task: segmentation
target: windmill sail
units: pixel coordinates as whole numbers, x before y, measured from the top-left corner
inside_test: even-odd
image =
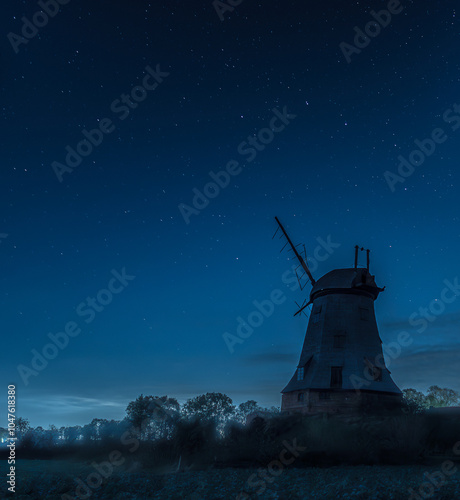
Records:
[[[302,256],[298,252],[296,247],[291,240],[285,229],[277,217],[274,217],[277,223],[287,241],[282,250],[289,244],[291,248],[303,269],[307,275],[313,286],[315,281],[305,261]],[[305,246],[304,249],[305,251]],[[299,275],[298,278],[299,280]]]

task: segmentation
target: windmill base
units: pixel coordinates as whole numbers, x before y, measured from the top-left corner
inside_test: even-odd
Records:
[[[282,394],[282,400],[281,411],[286,414],[316,414],[320,413],[337,414],[359,414],[369,412],[389,410],[395,410],[401,407],[402,398],[400,394],[394,393],[384,393],[372,391],[323,390],[312,390],[294,391]]]

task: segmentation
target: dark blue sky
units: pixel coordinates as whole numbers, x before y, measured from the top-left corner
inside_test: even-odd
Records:
[[[21,36],[24,15],[30,21],[40,8],[36,2],[14,1],[3,6],[0,87],[2,131],[1,235],[1,311],[4,346],[1,380],[17,384],[19,413],[35,425],[83,424],[94,417],[122,419],[127,403],[142,393],[184,399],[210,391],[226,392],[237,403],[252,398],[264,405],[280,405],[280,392],[296,368],[307,320],[291,316],[310,290],[292,291],[281,277],[292,265],[272,238],[277,214],[296,243],[304,243],[312,258],[319,238],[336,244],[330,257],[313,265],[315,278],[337,267],[352,267],[355,243],[371,249],[371,268],[379,285],[387,287],[375,305],[383,343],[393,343],[404,330],[414,339],[389,366],[397,385],[422,390],[433,384],[459,389],[460,299],[452,291],[447,302],[440,298],[448,280],[454,286],[459,274],[459,147],[455,105],[460,103],[460,32],[454,2],[402,1],[403,10],[348,63],[339,44],[353,44],[355,25],[362,30],[373,18],[369,12],[386,8],[387,2],[322,3],[244,1],[220,20],[211,0],[184,3],[174,0],[156,2],[70,1],[15,53],[9,32]],[[246,318],[255,308],[253,302],[268,299],[275,288],[287,299],[231,354],[222,337],[225,332],[235,334],[239,316]],[[100,126],[109,118],[113,131],[102,136],[102,142],[59,182],[52,162],[65,163],[66,145],[75,149],[87,132]],[[82,328],[45,368],[23,380],[17,366],[31,367],[33,348],[40,352],[69,321]],[[200,213],[193,213],[187,224],[178,206],[192,204],[195,189],[200,191],[233,160],[241,170]],[[399,154],[406,158],[439,127],[445,134],[433,153],[390,189],[384,172],[398,173]],[[136,277],[91,319],[77,312],[79,305],[109,285],[113,270],[123,273]],[[146,81],[153,90],[136,90],[139,102],[125,100],[129,114],[120,110],[122,96],[145,84],[146,67],[159,70]],[[266,143],[252,154],[243,143],[258,133]],[[418,309],[431,306],[433,311],[423,326]],[[273,122],[275,108],[291,118]]]

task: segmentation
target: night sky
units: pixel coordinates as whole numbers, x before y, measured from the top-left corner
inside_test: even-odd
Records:
[[[13,0],[2,5],[1,84],[1,217],[0,221],[2,362],[0,372],[6,396],[0,411],[5,426],[7,384],[16,383],[18,412],[34,426],[85,424],[96,417],[122,419],[127,403],[142,393],[186,399],[207,392],[225,392],[237,403],[253,398],[265,406],[280,405],[280,393],[296,368],[308,319],[292,316],[311,289],[297,290],[283,242],[272,238],[278,216],[295,242],[305,244],[315,279],[335,268],[353,266],[355,244],[371,249],[371,269],[379,286],[387,286],[375,304],[383,344],[393,343],[404,330],[414,339],[388,366],[398,387],[425,390],[433,384],[460,390],[459,188],[460,32],[454,0],[435,5],[429,1],[354,2],[244,1],[228,10],[207,1],[69,1],[33,36],[21,40],[24,18],[30,21],[41,8],[37,2]],[[275,291],[283,300],[248,338],[229,349],[222,335],[236,335],[239,317],[245,319]],[[72,334],[64,348],[47,348],[51,358],[43,369],[30,371],[34,348],[39,353],[67,327]],[[363,48],[351,50],[356,32],[374,20],[370,11],[391,8],[395,11],[386,27],[368,26],[374,37],[357,38]],[[67,147],[82,152],[80,161],[74,155],[66,165]],[[213,174],[224,187],[213,188]],[[425,158],[412,152],[425,147]]]

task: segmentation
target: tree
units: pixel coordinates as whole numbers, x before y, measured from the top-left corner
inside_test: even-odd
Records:
[[[82,427],[78,425],[77,426],[67,427],[64,430],[64,438],[67,443],[73,443],[78,440],[79,440],[82,433]]]
[[[184,405],[182,411],[185,417],[189,419],[196,418],[204,422],[214,422],[221,434],[226,423],[235,413],[235,406],[234,406],[231,398],[224,394],[220,393],[208,393],[189,399]]]
[[[414,388],[403,389],[403,400],[406,406],[406,410],[410,413],[419,413],[423,411],[429,407],[428,403],[427,398],[423,393],[415,390]]]
[[[16,437],[17,437],[20,442],[24,436],[29,432],[31,428],[30,427],[29,420],[25,418],[20,417],[16,419]]]
[[[103,419],[99,421],[98,435],[100,440],[104,441],[108,441],[118,439],[121,435],[119,431],[119,427],[120,421]]]
[[[106,419],[93,418],[93,419],[89,425],[91,426],[93,430],[92,431],[93,439],[98,441],[101,440],[102,431],[108,422]]]
[[[54,446],[58,443],[59,437],[59,430],[57,429],[55,425],[51,424],[48,429],[43,432],[44,447],[49,448],[50,448]]]
[[[64,443],[65,439],[65,435],[66,427],[62,426],[61,427],[59,430],[59,437],[60,443]]]
[[[91,423],[92,424],[87,424],[83,426],[81,431],[82,437],[82,438],[86,444],[87,444],[97,439],[97,431],[94,425]]]
[[[165,396],[160,397],[152,396],[144,396],[141,394],[136,400],[129,403],[126,409],[127,417],[136,430],[141,439],[149,438],[157,438],[169,432],[170,428],[174,426],[174,423],[179,417],[180,406],[176,399]]]
[[[20,432],[24,433],[28,431],[30,428],[29,420],[25,418],[19,417],[16,421],[16,429]]]
[[[32,430],[31,437],[32,442],[34,447],[40,448],[45,446],[45,431],[42,426],[39,426]]]
[[[153,410],[152,421],[155,432],[155,438],[162,438],[171,437],[172,433],[181,417],[180,410],[180,405],[175,398],[169,398],[166,396],[155,399],[152,403]]]
[[[263,410],[265,411],[272,415],[272,416],[279,415],[281,412],[280,407],[272,406],[268,409]]]
[[[150,409],[150,405],[154,397],[152,396],[144,396],[142,393],[135,401],[131,401],[128,405],[126,409],[127,417],[131,423],[135,428],[139,430],[140,437],[142,437],[142,428],[144,423],[149,421],[152,414],[152,410]]]
[[[258,404],[255,400],[249,400],[242,403],[237,407],[235,414],[235,420],[241,423],[246,423],[246,420],[249,415],[256,412],[263,411],[263,410]]]
[[[433,386],[429,387],[428,392],[426,399],[429,406],[436,407],[442,407],[455,406],[460,403],[460,396],[458,392],[454,390],[446,388],[441,388],[437,386]]]

